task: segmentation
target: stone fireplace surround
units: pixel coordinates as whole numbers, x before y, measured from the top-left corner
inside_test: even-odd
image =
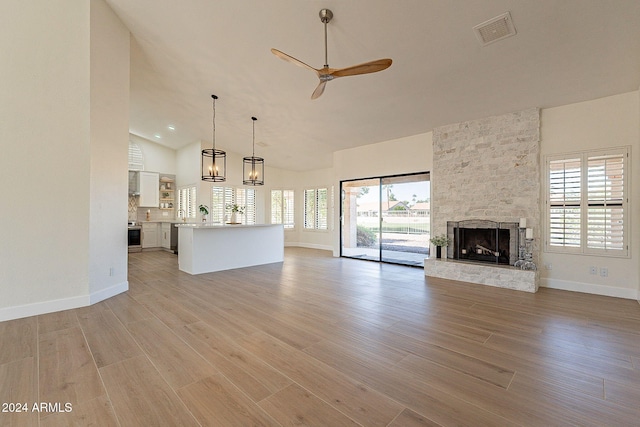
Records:
[[[439,127],[433,130],[433,167],[431,175],[431,189],[432,235],[447,234],[447,222],[473,220],[517,223],[520,218],[527,218],[527,226],[533,229],[534,241],[532,249],[534,262],[538,263],[540,247],[540,146],[539,142],[540,126],[540,112],[536,107],[527,110]],[[538,271],[524,271],[508,265],[495,265],[452,260],[447,252],[447,260],[437,260],[430,258],[425,260],[425,275],[534,292],[538,291]],[[454,249],[448,247],[446,252]]]

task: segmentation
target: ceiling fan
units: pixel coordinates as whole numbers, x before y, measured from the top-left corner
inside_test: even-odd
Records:
[[[327,45],[327,25],[333,17],[332,11],[328,9],[322,9],[319,13],[321,22],[324,23],[325,51],[325,63],[322,69],[316,69],[299,60],[272,47],[271,52],[275,55],[284,60],[307,69],[314,71],[317,75],[320,81],[318,85],[312,94],[310,99],[315,99],[322,95],[327,82],[339,77],[349,76],[372,73],[384,70],[392,64],[392,59],[380,59],[364,63],[349,67],[337,69],[330,68],[328,64]]]

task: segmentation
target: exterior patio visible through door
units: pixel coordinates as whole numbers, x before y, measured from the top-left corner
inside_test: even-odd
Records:
[[[430,181],[428,172],[413,174],[371,178],[345,181],[341,181],[341,256],[417,266],[422,266],[424,260],[429,254],[430,222]]]

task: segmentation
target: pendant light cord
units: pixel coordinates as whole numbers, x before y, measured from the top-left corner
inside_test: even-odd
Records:
[[[257,121],[257,119],[256,117],[252,117],[253,125],[253,134],[252,141],[253,139],[252,150],[252,157],[255,158],[255,121]]]
[[[215,121],[216,110],[215,109],[215,101],[219,98],[215,95],[212,95],[213,103],[213,111],[212,122],[213,136],[212,138],[213,142],[213,146],[214,154],[215,156],[215,136],[216,132]]]

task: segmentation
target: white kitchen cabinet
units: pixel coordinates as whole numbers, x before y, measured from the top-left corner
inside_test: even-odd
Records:
[[[171,249],[171,228],[173,224],[169,223],[162,223],[161,226],[161,244],[162,248],[167,249]]]
[[[138,175],[139,181],[139,190],[140,194],[138,207],[152,207],[159,208],[159,173],[139,171]]]
[[[142,223],[142,240],[141,244],[143,249],[154,248],[159,247],[159,224],[155,222],[149,223]]]

